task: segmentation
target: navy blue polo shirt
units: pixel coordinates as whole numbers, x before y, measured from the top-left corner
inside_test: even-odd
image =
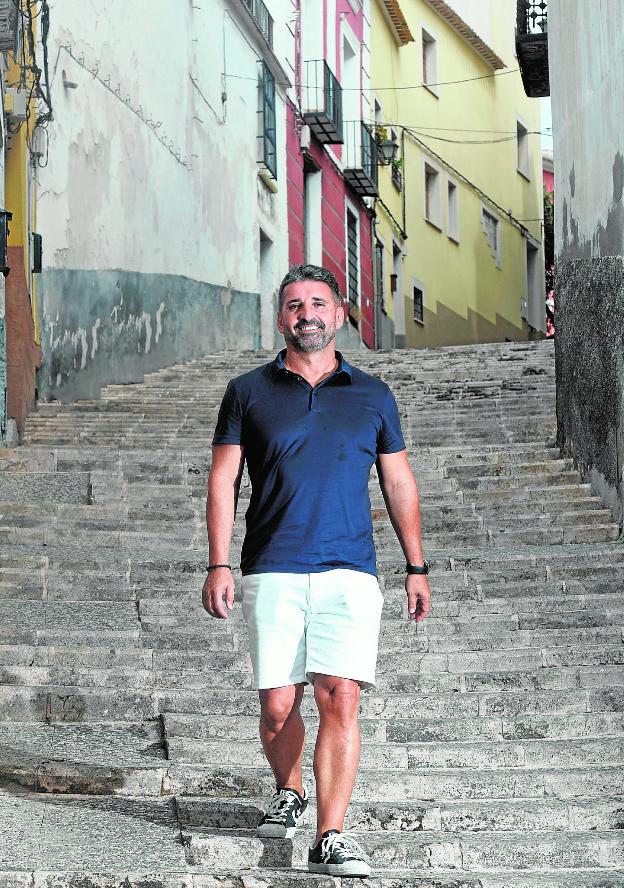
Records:
[[[242,444],[252,487],[251,501],[246,514],[246,530],[241,559],[242,574],[269,572],[310,573],[342,567],[377,575],[368,484],[370,471],[378,455],[405,450],[396,402],[389,387],[382,381],[354,367],[337,352],[339,367],[314,388],[302,377],[284,368],[285,349],[273,361],[229,381],[221,406],[212,444]]]

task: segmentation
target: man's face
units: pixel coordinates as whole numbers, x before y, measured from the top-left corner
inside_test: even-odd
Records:
[[[277,317],[278,331],[283,334],[287,345],[300,352],[322,351],[334,338],[336,331],[344,324],[344,311],[341,305],[337,305],[332,290],[327,284],[310,280],[304,280],[289,284],[284,291],[282,308]]]

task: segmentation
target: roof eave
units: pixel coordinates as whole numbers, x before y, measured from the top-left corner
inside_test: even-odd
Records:
[[[493,70],[499,70],[507,67],[501,58],[479,36],[444,0],[426,0],[429,6],[455,30]]]

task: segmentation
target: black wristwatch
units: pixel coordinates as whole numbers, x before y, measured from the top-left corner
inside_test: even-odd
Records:
[[[429,568],[430,566],[428,561],[424,560],[422,565],[412,565],[406,562],[406,571],[408,575],[427,575],[429,572]]]

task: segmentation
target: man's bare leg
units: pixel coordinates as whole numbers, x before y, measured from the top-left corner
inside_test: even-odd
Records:
[[[286,787],[294,789],[302,795],[302,761],[305,737],[305,730],[300,711],[300,705],[305,685],[301,684],[259,690],[261,710],[260,725],[260,736],[263,749],[275,776],[276,787]]]
[[[319,710],[320,724],[314,755],[314,770],[316,781],[317,811],[317,827],[316,844],[324,832],[330,829],[342,831],[345,816],[355,781],[360,755],[360,733],[358,721],[360,686],[356,681],[316,673],[314,683],[315,699]]]

